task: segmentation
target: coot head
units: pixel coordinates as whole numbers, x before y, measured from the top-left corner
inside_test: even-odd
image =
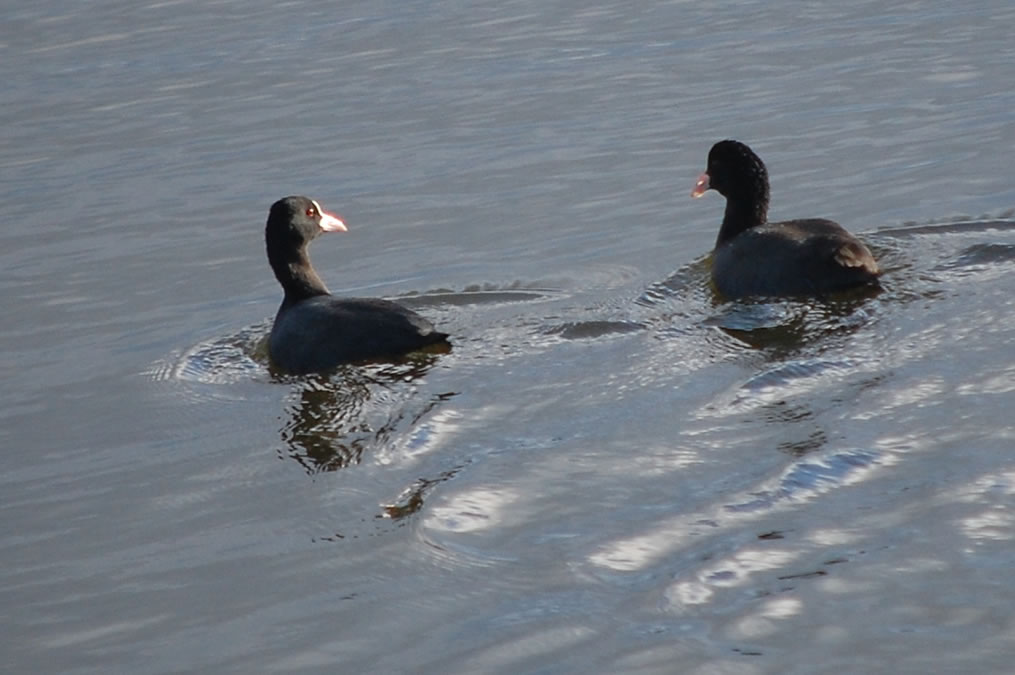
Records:
[[[765,203],[766,210],[769,199],[769,184],[767,170],[763,162],[746,144],[733,140],[725,140],[715,143],[709,152],[706,171],[700,175],[692,193],[692,197],[701,197],[708,189],[714,189],[728,199]]]
[[[271,206],[266,227],[266,242],[270,252],[273,247],[280,249],[290,248],[296,250],[305,246],[316,237],[325,232],[347,232],[346,226],[338,217],[325,212],[315,200],[302,196],[289,196],[277,201]]]
[[[307,245],[315,238],[324,232],[346,232],[347,228],[341,219],[322,210],[316,201],[304,196],[290,196],[279,200],[271,206],[265,230],[265,238],[268,259],[276,277],[284,289],[287,301],[292,302],[317,295],[327,294],[328,290],[311,265],[307,252]]]
[[[715,190],[725,197],[727,202],[723,223],[716,244],[727,241],[743,231],[766,224],[769,204],[769,186],[767,170],[763,162],[746,144],[733,140],[724,140],[714,144],[709,153],[706,171],[700,175],[691,194],[695,198],[702,196],[708,190]]]

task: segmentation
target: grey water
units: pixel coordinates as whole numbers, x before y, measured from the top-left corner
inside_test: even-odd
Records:
[[[1012,3],[562,2],[67,2],[40,0],[8,6],[1,26],[0,433],[0,671],[12,673],[1010,673],[1015,655],[1015,178],[1015,50]],[[832,217],[867,241],[885,266],[884,291],[872,298],[724,303],[708,287],[707,258],[723,212],[721,197],[688,198],[712,142],[729,136],[750,143],[770,168],[773,218]],[[334,293],[400,298],[453,335],[453,351],[290,379],[268,369],[263,342],[281,294],[264,258],[263,227],[269,204],[288,193],[307,194],[343,217],[351,231],[315,241],[312,259]]]

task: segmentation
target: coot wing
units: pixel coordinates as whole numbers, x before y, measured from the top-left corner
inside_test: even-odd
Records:
[[[867,248],[834,221],[821,219],[809,219],[767,224],[747,230],[728,242],[716,248],[713,259],[712,277],[717,288],[724,297],[803,295],[831,292],[876,282],[879,271],[875,260]]]

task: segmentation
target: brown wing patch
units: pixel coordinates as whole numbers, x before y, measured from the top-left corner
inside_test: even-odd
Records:
[[[862,268],[872,274],[879,274],[878,266],[869,250],[861,243],[854,241],[850,241],[842,244],[836,251],[834,255],[834,259],[838,265],[848,268]]]

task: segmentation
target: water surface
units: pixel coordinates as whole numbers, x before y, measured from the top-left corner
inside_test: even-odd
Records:
[[[1015,246],[1010,149],[1015,143],[1015,51],[1009,38],[1015,10],[1006,3],[886,5],[652,3],[388,3],[59,3],[47,0],[10,9],[0,33],[4,142],[0,148],[5,224],[0,232],[4,459],[0,583],[4,671],[80,673],[280,672],[729,673],[953,672],[1008,673],[1013,652],[1013,565]],[[882,294],[829,301],[720,303],[705,282],[722,200],[687,197],[712,142],[727,136],[750,142],[770,167],[773,217],[830,216],[864,237],[887,269]],[[269,203],[289,193],[306,193],[342,215],[352,231],[315,242],[313,260],[335,293],[399,297],[454,335],[454,350],[301,379],[270,372],[262,345],[281,294],[264,258],[262,230]]]

